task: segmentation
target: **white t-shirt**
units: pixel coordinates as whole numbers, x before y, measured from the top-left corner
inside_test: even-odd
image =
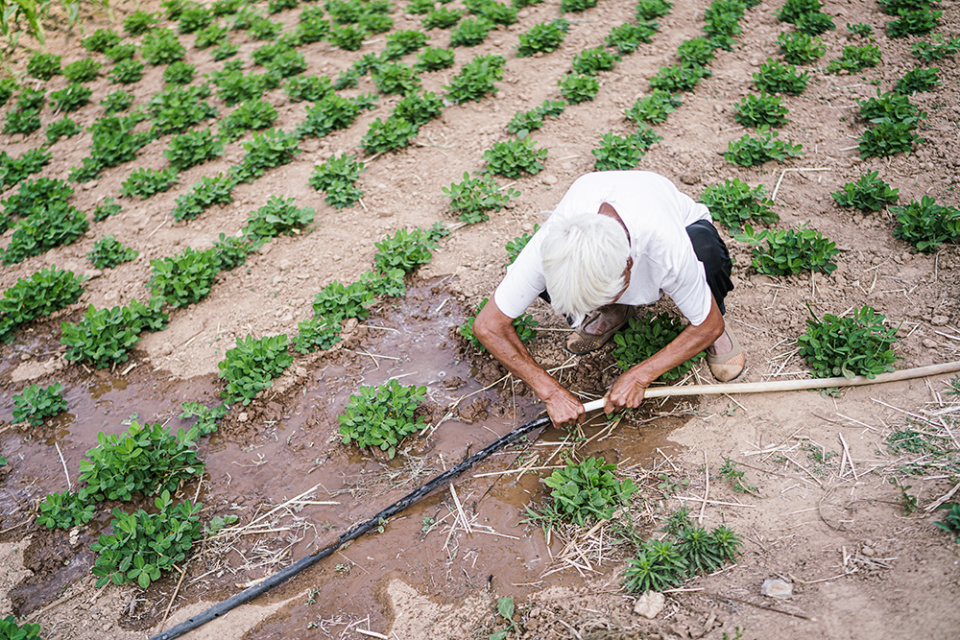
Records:
[[[710,220],[709,209],[678,190],[670,180],[655,173],[643,171],[607,171],[587,174],[574,181],[552,215],[574,214],[586,212],[599,215],[599,207],[605,202],[613,207],[628,230],[633,264],[629,286],[617,302],[632,305],[650,304],[659,300],[662,292],[670,296],[681,312],[694,326],[705,322],[711,308],[712,294],[707,284],[702,263],[698,261],[685,227],[699,220]],[[543,229],[534,235],[507,272],[494,294],[497,307],[511,319],[520,316],[546,288],[541,253]]]

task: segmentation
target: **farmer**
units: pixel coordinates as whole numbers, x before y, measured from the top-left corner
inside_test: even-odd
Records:
[[[611,171],[586,174],[574,182],[541,229],[531,238],[474,322],[474,334],[502,365],[529,385],[545,405],[555,427],[569,427],[586,419],[582,403],[535,362],[519,339],[512,323],[540,295],[576,329],[566,342],[566,349],[579,356],[601,348],[633,316],[635,306],[655,303],[665,291],[691,324],[661,351],[622,374],[606,393],[604,407],[606,414],[640,406],[647,387],[661,375],[706,349],[711,374],[721,382],[731,381],[744,371],[745,355],[723,321],[724,298],[733,287],[730,277],[732,263],[726,247],[711,222],[708,209],[681,192],[665,177],[647,171]]]

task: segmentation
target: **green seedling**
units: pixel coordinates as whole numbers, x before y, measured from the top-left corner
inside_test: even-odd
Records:
[[[918,67],[909,71],[902,77],[898,80],[895,86],[895,92],[904,95],[912,95],[919,92],[927,92],[932,90],[941,85],[938,74],[939,68],[926,68]]]
[[[512,325],[518,337],[523,344],[527,344],[536,340],[537,336],[536,327],[540,324],[530,314],[522,314],[512,321]],[[477,316],[488,302],[488,298],[485,298],[478,304],[476,313],[458,328],[458,332],[467,342],[481,353],[485,353],[486,349],[473,332],[473,327]]]
[[[539,228],[539,224],[535,224],[532,233],[525,233],[508,241],[505,245],[505,250],[507,253],[509,259],[507,265],[512,264]]]
[[[562,95],[565,100],[572,104],[576,104],[587,101],[592,101],[598,92],[600,84],[598,79],[592,76],[573,74],[571,73],[564,76],[558,83]]]
[[[650,87],[654,90],[658,89],[668,93],[689,92],[694,89],[700,80],[711,75],[710,69],[700,66],[664,66],[650,79]]]
[[[451,183],[449,187],[442,188],[445,197],[450,198],[449,209],[451,213],[467,224],[473,224],[488,220],[490,212],[497,212],[503,209],[511,199],[520,195],[519,191],[509,187],[503,188],[488,174],[481,174],[471,178],[467,171],[463,175],[463,181],[458,183]]]
[[[751,188],[747,183],[735,178],[728,179],[722,184],[708,186],[698,200],[708,207],[714,220],[719,222],[731,229],[741,229],[745,223],[758,222],[769,225],[774,223],[780,218],[772,209],[773,201],[767,197],[764,185]]]
[[[340,424],[339,431],[345,445],[354,442],[361,447],[376,447],[385,452],[390,459],[395,457],[397,448],[405,437],[423,430],[427,425],[423,415],[417,415],[417,410],[426,400],[426,387],[406,386],[400,384],[395,378],[385,384],[377,387],[361,386],[359,394],[351,396],[343,413],[337,418]]]
[[[634,134],[626,136],[618,136],[612,133],[604,134],[601,140],[601,146],[591,151],[596,159],[593,167],[598,171],[613,170],[626,170],[635,168],[652,145],[664,139],[653,130],[645,124],[639,124],[638,129]]]
[[[854,207],[864,212],[876,212],[888,205],[897,203],[899,195],[899,189],[895,189],[878,177],[878,172],[874,171],[860,176],[856,182],[850,183],[845,183],[841,190],[831,193],[831,195],[840,207]]]
[[[61,343],[67,347],[64,356],[66,360],[87,362],[98,368],[105,368],[128,359],[130,350],[137,344],[143,331],[157,331],[165,328],[169,317],[161,311],[162,300],[155,298],[148,305],[132,300],[128,306],[98,310],[91,304],[78,324],[66,322],[61,324]]]
[[[288,352],[288,340],[285,334],[256,339],[252,336],[236,339],[236,347],[227,351],[224,360],[218,363],[219,377],[227,381],[226,388],[221,394],[227,404],[240,402],[246,407],[262,390],[272,386],[272,380],[280,375],[294,361]]]
[[[625,23],[612,28],[605,40],[605,45],[616,48],[621,55],[633,53],[642,44],[650,43],[659,26],[655,21],[642,21],[635,23]]]
[[[805,271],[820,271],[827,274],[833,273],[837,266],[832,260],[839,252],[834,242],[822,236],[821,232],[805,227],[783,230],[765,230],[755,234],[751,225],[745,225],[745,233],[735,236],[736,240],[753,245],[751,266],[759,273],[770,275],[785,275],[799,273]]]
[[[798,157],[803,155],[802,145],[777,139],[780,133],[771,130],[765,124],[756,128],[756,137],[746,134],[737,140],[731,140],[728,144],[728,151],[724,152],[724,157],[728,162],[741,166],[756,166],[761,165],[771,160],[782,161],[789,157]]]
[[[927,253],[945,243],[960,244],[960,208],[936,204],[935,198],[925,195],[919,201],[912,199],[908,205],[889,208],[896,217],[898,225],[894,232],[895,236],[910,243],[917,251]]]
[[[13,423],[27,422],[32,428],[42,425],[46,419],[56,416],[67,409],[67,403],[61,394],[63,387],[61,383],[57,382],[45,387],[35,384],[28,385],[20,394],[14,394]]]
[[[599,72],[604,71],[612,70],[619,60],[619,56],[606,50],[602,47],[596,47],[583,50],[574,56],[572,63],[572,71],[577,74],[582,74],[592,76],[596,76]]]
[[[617,361],[618,366],[625,371],[649,358],[669,344],[686,328],[679,318],[665,314],[655,314],[647,313],[641,318],[630,318],[626,328],[614,336],[615,346],[610,355]],[[663,381],[674,381],[684,376],[704,354],[700,353],[657,378]]]
[[[833,60],[829,63],[825,69],[825,73],[832,74],[836,74],[845,71],[851,74],[861,71],[862,69],[876,67],[881,62],[881,52],[878,46],[871,44],[856,46],[845,46],[843,50],[841,58]]]
[[[551,22],[545,22],[534,25],[525,33],[520,34],[517,52],[517,57],[529,57],[537,53],[549,53],[557,50],[562,43],[569,28],[569,22],[564,19],[558,19]]]
[[[445,88],[447,92],[447,99],[456,104],[460,104],[470,101],[478,101],[488,95],[497,94],[497,89],[493,83],[502,79],[504,70],[505,58],[495,55],[478,55],[462,67],[460,71]]]
[[[820,37],[812,37],[808,34],[800,32],[783,32],[778,37],[777,42],[787,63],[797,65],[812,64],[825,54],[826,48]]]
[[[111,234],[101,238],[94,243],[93,250],[87,254],[87,257],[97,269],[102,269],[113,268],[124,262],[134,260],[139,254],[136,250],[125,246]]]
[[[548,153],[547,149],[539,149],[535,147],[535,143],[530,137],[520,139],[516,139],[494,143],[492,148],[484,152],[483,158],[486,164],[486,172],[514,179],[519,178],[525,173],[535,175],[544,169],[543,161],[547,158]]]
[[[0,301],[0,341],[7,343],[12,341],[15,333],[21,326],[76,302],[84,290],[81,284],[83,280],[69,271],[58,269],[55,265],[41,269],[28,278],[19,278],[15,284],[4,291]]]
[[[854,310],[853,316],[841,317],[826,313],[822,319],[812,318],[807,320],[807,331],[797,340],[801,355],[807,362],[814,376],[819,378],[835,376],[850,378],[857,376],[865,376],[872,379],[878,374],[893,370],[897,357],[893,350],[897,340],[896,335],[898,327],[885,328],[885,317],[877,313],[869,305]]]
[[[788,110],[782,103],[781,99],[777,96],[761,92],[761,95],[749,94],[734,105],[734,119],[739,123],[748,127],[757,127],[766,125],[772,127],[778,127],[790,122],[786,117]]]
[[[171,167],[163,170],[156,170],[145,168],[140,168],[133,171],[121,185],[120,195],[130,197],[136,197],[142,200],[146,199],[157,193],[165,192],[178,182],[178,171]]]
[[[747,493],[756,494],[758,490],[757,487],[746,482],[746,475],[744,471],[739,468],[736,462],[728,458],[724,457],[724,462],[718,471],[718,476],[720,479],[730,481],[734,490],[741,493]]]

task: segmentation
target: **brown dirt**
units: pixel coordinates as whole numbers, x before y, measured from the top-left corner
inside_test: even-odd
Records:
[[[488,222],[458,229],[442,242],[404,300],[388,300],[329,353],[302,356],[250,407],[235,409],[200,447],[209,472],[201,486],[185,487],[185,497],[198,492],[210,515],[235,514],[242,524],[299,494],[318,504],[299,504],[270,520],[276,531],[205,549],[187,565],[184,585],[173,599],[179,575],[166,577],[146,591],[128,587],[100,590],[60,568],[91,563],[88,545],[109,522],[108,514],[67,537],[31,525],[36,503],[48,492],[67,489],[55,444],[59,444],[72,477],[99,430],[118,433],[129,414],[177,426],[181,401],[215,401],[217,364],[237,337],[296,332],[296,323],[311,316],[312,296],[334,279],[350,283],[373,264],[374,243],[397,229],[450,221],[441,188],[482,167],[482,152],[508,136],[504,127],[516,111],[559,97],[556,84],[578,51],[601,44],[610,27],[632,19],[634,2],[606,0],[584,14],[568,14],[572,27],[561,49],[547,56],[519,59],[512,53],[520,32],[559,15],[559,0],[521,10],[519,25],[496,30],[480,47],[456,50],[457,68],[478,52],[505,55],[506,71],[497,96],[445,110],[406,150],[369,159],[360,181],[365,205],[336,212],[306,183],[314,165],[335,153],[354,152],[370,121],[386,114],[398,98],[385,96],[350,129],[303,143],[297,160],[234,192],[235,200],[183,223],[169,217],[175,198],[201,176],[224,171],[243,156],[240,142],[229,145],[223,157],[185,172],[176,188],[142,202],[120,197],[125,213],[95,224],[79,242],[0,270],[0,289],[50,263],[92,276],[79,303],[21,330],[0,361],[0,419],[10,420],[14,395],[30,382],[64,381],[70,414],[39,430],[0,429],[0,450],[11,466],[0,478],[0,611],[37,618],[49,638],[133,638],[157,631],[172,598],[170,626],[315,549],[459,459],[533,417],[539,409],[521,384],[482,389],[503,375],[496,363],[467,349],[454,331],[503,276],[504,242],[533,229],[576,177],[589,170],[601,134],[633,130],[622,115],[684,40],[699,35],[707,2],[678,1],[653,40],[604,74],[596,101],[573,106],[532,136],[551,153],[542,174],[515,181],[522,195]],[[938,408],[944,380],[923,380],[845,391],[836,398],[808,392],[699,399],[646,407],[606,437],[587,444],[582,453],[606,456],[641,485],[634,519],[648,535],[687,497],[714,500],[701,512],[705,527],[725,523],[744,536],[744,556],[735,567],[688,582],[654,621],[633,613],[635,597],[619,589],[625,554],[606,545],[601,558],[587,540],[575,566],[558,559],[567,540],[522,523],[526,506],[542,504],[543,492],[534,473],[516,481],[478,474],[502,471],[518,460],[545,462],[563,435],[547,429],[535,443],[493,457],[457,484],[456,493],[474,530],[450,529],[458,511],[450,490],[438,493],[281,588],[189,637],[204,638],[362,638],[361,629],[392,638],[485,638],[503,623],[494,614],[497,597],[514,597],[526,638],[734,638],[798,638],[958,637],[958,545],[931,524],[938,516],[923,510],[904,516],[891,477],[901,478],[925,508],[954,486],[951,473],[905,478],[882,441],[912,413]],[[779,1],[748,10],[734,51],[718,53],[712,72],[657,131],[665,139],[650,150],[639,167],[667,175],[695,198],[709,185],[734,177],[775,190],[781,227],[810,223],[842,249],[833,275],[764,277],[749,270],[749,249],[724,233],[737,265],[727,318],[748,351],[747,382],[806,375],[793,346],[808,317],[870,304],[900,328],[899,368],[960,360],[960,252],[955,245],[921,256],[891,235],[896,221],[886,212],[864,216],[836,207],[829,194],[868,170],[900,189],[901,204],[926,194],[955,207],[960,179],[960,72],[956,59],[940,61],[941,88],[913,98],[929,115],[915,154],[861,161],[854,146],[862,127],[854,101],[888,89],[915,63],[908,48],[917,38],[890,40],[875,1],[826,2],[839,30],[824,35],[827,52],[803,96],[785,98],[791,120],[780,137],[804,144],[804,158],[750,169],[728,165],[720,154],[745,131],[733,121],[733,105],[752,90],[751,76],[766,57],[776,55]],[[317,221],[306,234],[273,240],[235,271],[221,274],[208,299],[172,314],[169,329],[145,336],[130,360],[137,368],[95,372],[62,359],[58,324],[78,319],[87,305],[111,306],[146,297],[151,259],[210,245],[220,232],[236,234],[249,214],[276,193],[317,208]],[[338,444],[336,417],[355,388],[401,375],[405,383],[426,385],[436,429],[393,462],[384,462]],[[562,349],[564,324],[539,303],[531,311],[544,329],[530,350],[571,388],[590,397],[601,395],[615,375],[609,353],[569,361]],[[884,62],[856,77],[823,75],[822,67],[852,42],[843,24],[872,23]],[[138,159],[78,188],[71,201],[84,210],[113,195],[134,167],[165,167],[166,137],[144,147]],[[362,54],[382,49],[379,36],[353,54],[319,43],[302,47],[312,73],[335,76]],[[100,274],[83,256],[109,232],[140,252],[141,258]],[[89,133],[53,145],[54,160],[40,175],[62,178],[88,153]],[[277,126],[289,131],[302,119],[305,108],[277,89],[266,96],[279,112]],[[716,473],[727,457],[738,462],[757,494],[739,494]],[[83,126],[100,116],[99,99],[117,87],[102,78],[92,83],[93,103],[70,116]],[[793,582],[794,596],[781,602],[760,596],[762,580],[778,577]],[[84,55],[77,37],[52,32],[50,48],[70,61]],[[132,89],[140,105],[162,86],[162,68],[152,68]],[[202,75],[221,67],[184,35],[189,60]],[[26,138],[0,135],[11,156],[42,144],[42,130]],[[960,5],[944,1],[941,34],[956,37]],[[423,75],[424,88],[440,93],[457,69]],[[816,447],[840,455],[847,444],[856,473],[835,454],[822,465],[807,456]],[[232,32],[246,66],[258,44]],[[418,28],[419,21],[396,10],[396,28]],[[368,76],[345,96],[375,90]],[[448,35],[433,31],[430,44],[446,45]],[[294,25],[296,10],[274,17]],[[59,76],[45,84],[50,91],[66,84]],[[42,124],[58,118],[47,107]],[[214,97],[221,115],[231,110]]]

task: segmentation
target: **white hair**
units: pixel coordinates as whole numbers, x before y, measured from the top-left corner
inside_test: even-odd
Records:
[[[551,216],[543,230],[544,236],[541,247],[543,269],[548,293],[554,310],[568,317],[573,327],[580,326],[587,313],[611,303],[625,285],[624,272],[629,255],[630,248],[626,233],[618,222],[607,216],[594,213],[584,213],[564,216]]]

